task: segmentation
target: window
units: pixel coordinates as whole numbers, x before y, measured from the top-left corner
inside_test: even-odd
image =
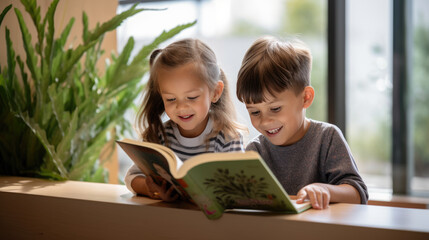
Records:
[[[410,25],[412,26],[410,33],[411,37],[409,53],[411,55],[408,68],[409,72],[409,110],[409,137],[410,145],[409,154],[412,168],[411,181],[411,191],[416,194],[419,195],[429,192],[429,109],[428,105],[429,101],[429,83],[428,79],[429,73],[429,17],[427,13],[429,12],[429,2],[422,0],[413,0],[411,7],[411,17],[407,18],[412,21]]]
[[[429,2],[420,0],[408,1],[397,0],[393,1],[384,0],[376,1],[348,0],[347,5],[347,81],[347,137],[361,173],[368,187],[401,194],[424,195],[429,196],[429,109],[426,105],[429,101],[429,83],[427,79],[429,66],[427,58],[429,54],[429,19],[426,14],[429,10]],[[405,62],[403,70],[394,69],[392,63]],[[399,162],[399,166],[396,171],[392,167],[394,161]],[[398,54],[393,59],[393,50]],[[395,87],[394,78],[398,79]],[[399,116],[399,120],[393,118]],[[397,91],[392,91],[396,87]]]
[[[392,89],[391,66],[392,53],[391,8],[391,1],[387,0],[372,1],[368,0],[349,0],[346,4],[346,115],[347,127],[346,131],[347,139],[362,177],[369,188],[392,189],[391,147],[392,137],[391,131],[392,123]]]

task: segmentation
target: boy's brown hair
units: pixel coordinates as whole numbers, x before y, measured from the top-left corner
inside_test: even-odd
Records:
[[[301,92],[305,87],[310,85],[310,80],[312,56],[309,49],[300,42],[284,42],[272,37],[263,37],[256,40],[247,51],[243,59],[241,67],[238,74],[237,87],[237,96],[240,101],[246,103],[262,103],[266,98],[266,94],[274,95],[287,89],[291,89],[297,94]]]

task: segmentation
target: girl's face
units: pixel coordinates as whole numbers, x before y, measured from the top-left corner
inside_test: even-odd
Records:
[[[161,69],[158,74],[159,89],[164,105],[166,113],[171,120],[176,123],[182,136],[190,138],[199,136],[204,130],[208,121],[208,113],[212,102],[216,102],[222,93],[223,87],[222,81],[219,81],[217,88],[211,92],[208,86],[196,73],[196,68],[194,64],[190,63],[182,66],[171,69]]]
[[[312,87],[306,87],[304,91],[297,96],[292,90],[286,90],[272,96],[268,94],[266,101],[256,104],[246,104],[252,124],[259,132],[269,139],[272,144],[280,146],[286,146],[297,142],[303,137],[308,129],[309,122],[305,117],[305,109],[311,105],[314,97],[314,91]]]

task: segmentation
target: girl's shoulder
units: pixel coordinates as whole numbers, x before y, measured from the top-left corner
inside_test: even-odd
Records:
[[[216,145],[215,146],[215,148],[220,149],[222,149],[219,151],[225,152],[240,151],[244,151],[243,137],[241,133],[239,133],[239,131],[237,136],[233,136],[225,135],[221,130],[217,135],[210,138],[210,144]]]
[[[166,137],[168,142],[174,141],[176,138],[174,134],[174,127],[175,123],[170,120],[167,121],[163,123],[164,131]],[[159,139],[161,144],[165,145],[165,141],[163,133],[161,131],[158,133],[158,137]]]
[[[173,128],[175,124],[173,121],[169,120],[165,122],[164,121],[163,125],[166,130],[169,129],[173,129]]]

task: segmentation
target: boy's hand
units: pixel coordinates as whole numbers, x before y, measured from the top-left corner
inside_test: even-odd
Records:
[[[146,176],[146,184],[148,188],[149,192],[149,197],[156,199],[160,199],[166,202],[172,202],[176,201],[179,197],[179,194],[175,191],[174,186],[169,186],[167,189],[167,181],[165,180],[164,179],[161,186],[156,184],[150,176]]]
[[[309,199],[313,208],[316,209],[324,209],[328,207],[329,205],[330,200],[331,196],[329,189],[323,184],[319,183],[314,183],[308,185],[304,187],[298,192],[297,197],[297,203],[303,203],[305,199]]]

